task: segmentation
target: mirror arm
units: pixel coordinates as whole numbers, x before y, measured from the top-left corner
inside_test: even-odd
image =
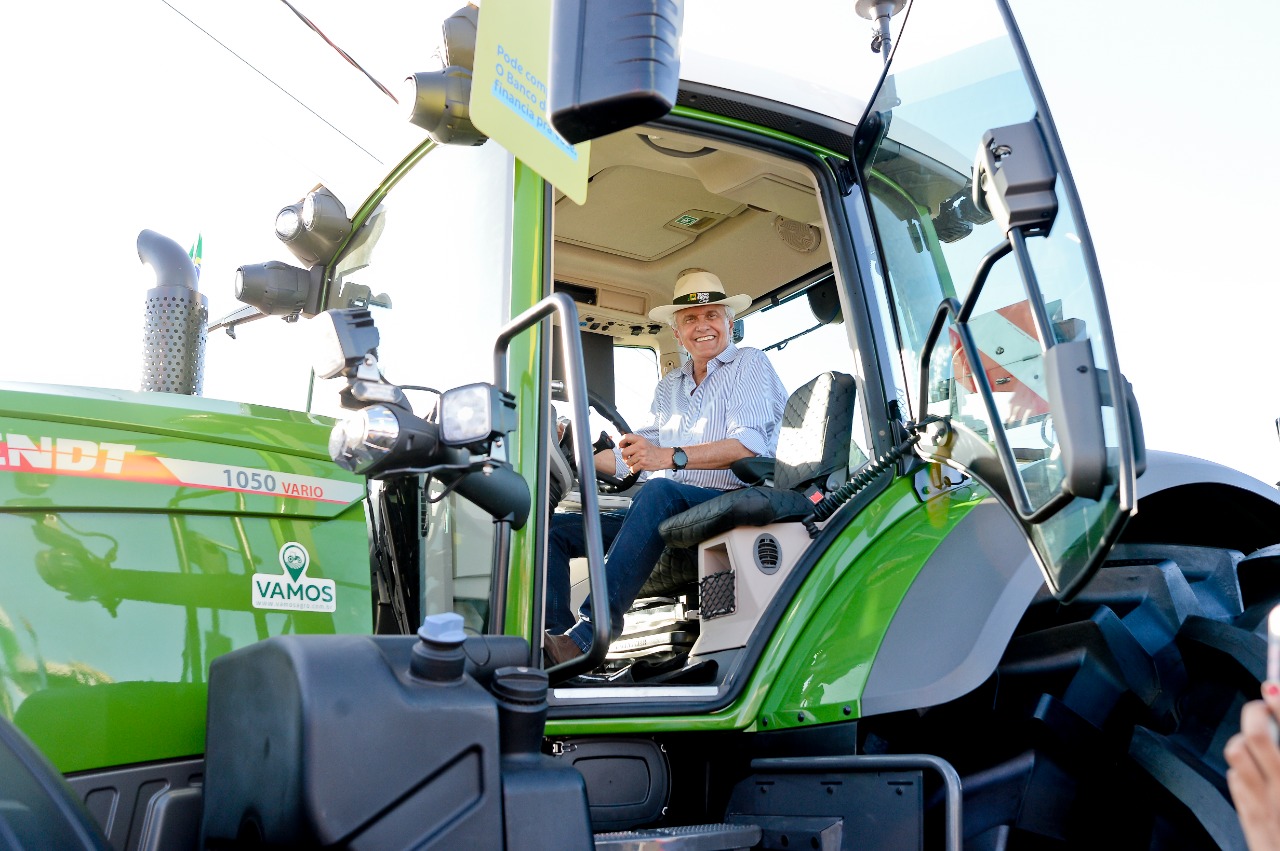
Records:
[[[1042,347],[1053,331],[1044,312],[1040,290],[1029,267],[1024,235],[1018,227],[1010,231],[1008,240],[991,249],[980,262],[963,305],[953,298],[944,299],[939,305],[922,351],[920,365],[920,421],[913,425],[913,431],[919,431],[935,419],[927,416],[928,384],[930,359],[948,317],[954,320],[961,348],[971,364],[981,364],[981,354],[967,324],[995,263],[1011,252],[1015,254],[1033,312]],[[1065,487],[1038,508],[1033,509],[1025,484],[1017,472],[1017,463],[1006,434],[998,426],[1001,420],[986,373],[982,368],[974,368],[973,379],[992,426],[990,438],[1003,469],[1015,511],[1021,520],[1032,525],[1043,522],[1068,504],[1073,497],[1073,488],[1078,488],[1087,495],[1098,477],[1088,472],[1097,465],[1082,465],[1079,472],[1068,465]],[[1087,460],[1088,453],[1080,450],[1087,445],[1085,433],[1101,434],[1100,422],[1097,432],[1092,432],[1085,423],[1073,423],[1073,456],[1064,458],[1070,465],[1072,458]],[[1061,368],[1068,365],[1069,358],[1056,355],[1051,360]],[[1087,378],[1094,384],[1093,397],[1097,396],[1095,371],[1089,368]],[[1045,349],[1047,362],[1052,348]]]
[[[921,424],[927,419],[928,365],[933,351],[948,316],[952,316],[958,324],[967,322],[976,304],[977,299],[994,264],[1013,249],[1009,242],[1002,242],[989,251],[980,261],[965,301],[963,305],[954,298],[946,298],[940,303],[921,352],[920,369],[920,393],[918,397],[919,412]]]

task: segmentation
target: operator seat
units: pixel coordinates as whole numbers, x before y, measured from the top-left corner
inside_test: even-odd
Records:
[[[667,545],[655,568],[639,593],[639,597],[669,597],[692,591],[698,577],[697,544],[740,526],[762,526],[777,522],[798,521],[806,517],[821,498],[844,483],[847,477],[856,385],[851,375],[833,371],[822,373],[792,393],[785,406],[774,459],[751,458],[734,465],[734,472],[748,482],[751,468],[758,470],[772,460],[772,485],[759,484],[728,492],[664,520],[658,529]]]

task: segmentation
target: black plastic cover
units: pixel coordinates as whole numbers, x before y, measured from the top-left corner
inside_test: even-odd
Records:
[[[760,770],[735,785],[727,810],[726,822],[760,825],[763,833],[762,847],[882,849],[888,851],[924,848],[924,784],[921,770],[884,771],[832,770],[819,759],[813,761],[812,771],[796,768],[780,771]],[[757,768],[772,762],[763,759],[752,765]],[[804,760],[790,760],[792,766],[799,766]]]
[[[579,772],[550,756],[535,754],[504,759],[502,769],[506,848],[524,851],[590,851],[594,844],[583,777]]]
[[[416,636],[312,636],[277,636],[214,659],[210,668],[203,835],[208,847],[228,847],[245,841],[280,847],[341,844],[350,848],[499,848],[503,842],[498,715],[496,702],[470,674],[448,685],[417,680],[407,673]],[[475,648],[494,656],[505,656],[505,644]],[[527,645],[517,640],[527,660]]]
[[[761,485],[773,476],[775,468],[775,458],[766,456],[750,456],[733,461],[730,466],[731,471],[748,486]]]
[[[562,137],[574,144],[663,117],[676,103],[679,81],[679,41],[683,17],[683,0],[553,0],[549,108],[551,123]]]
[[[566,761],[579,772],[585,781],[592,828],[597,832],[624,829],[658,820],[666,804],[670,790],[670,770],[665,754],[657,743],[649,739],[617,739],[569,740],[561,743],[563,749],[558,759]]]

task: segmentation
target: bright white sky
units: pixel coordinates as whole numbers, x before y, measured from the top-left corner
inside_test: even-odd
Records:
[[[276,0],[131,0],[125,4],[72,0],[64,3],[21,3],[8,10],[0,41],[0,109],[6,117],[0,184],[10,307],[0,317],[1,378],[134,389],[138,386],[144,297],[153,283],[134,252],[137,232],[149,227],[186,245],[205,234],[202,286],[215,318],[239,306],[232,296],[234,269],[241,263],[290,258],[271,234],[274,214],[322,180],[353,203],[420,137],[393,104],[333,54]],[[1280,395],[1273,368],[1280,286],[1269,250],[1280,190],[1274,93],[1280,81],[1272,41],[1280,28],[1280,5],[1270,0],[1242,0],[1217,17],[1202,3],[1065,4],[1015,0],[1014,7],[1052,108],[1085,206],[1107,286],[1121,365],[1138,394],[1149,446],[1221,461],[1271,483],[1280,478]],[[298,6],[394,92],[408,70],[403,57],[428,56],[439,40],[439,22],[462,2],[296,0]],[[769,23],[779,4],[738,0],[732,20]],[[215,37],[290,90],[286,95],[214,41]],[[848,37],[846,51],[864,51],[870,32],[860,28]],[[208,394],[235,397],[235,386],[222,386]]]

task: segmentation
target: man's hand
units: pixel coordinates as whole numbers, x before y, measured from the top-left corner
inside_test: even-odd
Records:
[[[621,450],[623,460],[631,473],[672,469],[673,448],[657,446],[639,435],[629,433],[623,435],[618,445]]]
[[[1248,846],[1253,851],[1265,849],[1280,849],[1280,752],[1275,739],[1273,720],[1280,711],[1280,688],[1272,681],[1263,684],[1263,701],[1252,701],[1243,707],[1241,718],[1241,732],[1231,737],[1225,748],[1224,755],[1229,767],[1227,781]]]
[[[734,438],[727,438],[722,440],[705,443],[688,444],[683,447],[688,457],[687,470],[701,470],[729,469],[732,463],[741,458],[754,456],[752,452],[746,449],[740,441]],[[674,447],[657,446],[639,435],[625,434],[618,443],[623,459],[630,472],[672,470],[673,466]]]

